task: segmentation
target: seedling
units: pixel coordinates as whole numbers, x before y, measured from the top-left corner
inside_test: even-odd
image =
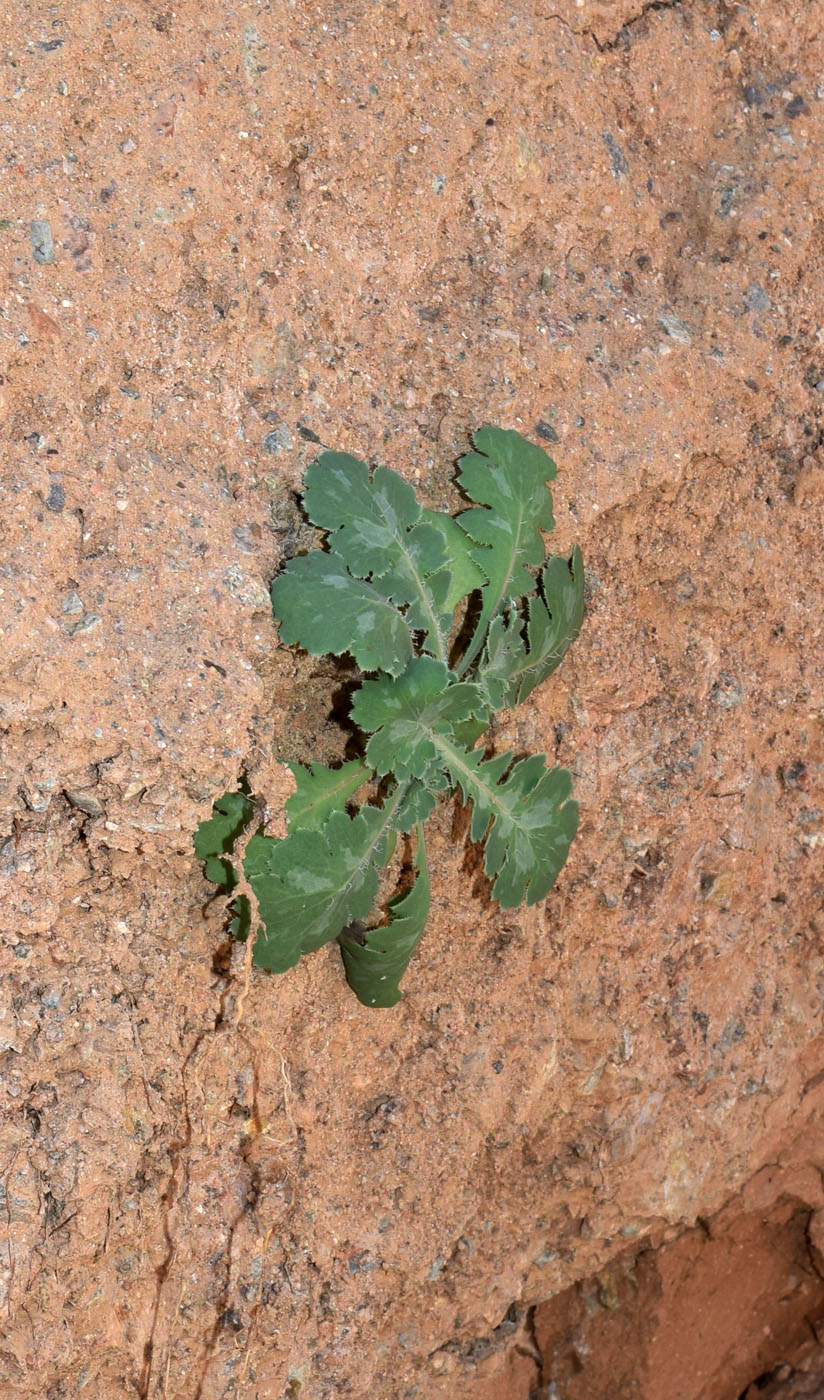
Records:
[[[472,809],[471,840],[484,843],[484,869],[502,909],[544,900],[565,861],[579,818],[568,771],[547,767],[544,755],[518,758],[510,751],[487,757],[477,743],[495,710],[519,704],[554,671],[579,631],[583,615],[583,565],[577,545],[570,558],[546,557],[541,533],[554,527],[549,481],[556,467],[544,451],[513,431],[485,426],[474,435],[475,450],[459,460],[458,484],[472,505],[455,516],[421,507],[411,486],[397,473],[341,453],[324,452],[306,474],[303,510],[326,534],[326,544],[290,561],[272,584],[271,596],[282,642],[318,655],[352,656],[362,675],[350,703],[359,755],[337,767],[290,764],[297,788],[286,804],[288,835],[278,840],[254,829],[256,806],[247,788],[223,796],[197,831],[194,846],[209,879],[230,894],[239,880],[233,852],[240,845],[244,875],[259,907],[252,960],[269,971],[283,973],[304,955],[337,938],[350,985],[364,1005],[390,1007],[402,997],[399,984],[428,919],[430,892],[423,824],[443,795],[458,793]],[[387,903],[383,917],[367,926],[378,897],[380,873],[392,857],[397,837],[415,832],[415,883]],[[231,933],[247,939],[253,914],[247,894],[233,899]],[[367,794],[356,811],[351,807],[361,790]]]

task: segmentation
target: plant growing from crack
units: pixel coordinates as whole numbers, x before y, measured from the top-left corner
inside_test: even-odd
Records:
[[[348,981],[363,1004],[390,1007],[401,998],[399,983],[428,920],[430,889],[423,824],[443,795],[457,793],[472,807],[471,840],[484,843],[484,869],[501,908],[537,903],[547,895],[566,859],[578,822],[568,771],[548,767],[543,754],[519,759],[509,751],[488,758],[476,745],[496,709],[518,705],[552,673],[579,632],[583,615],[583,565],[577,545],[570,558],[546,557],[541,532],[554,528],[549,481],[556,467],[546,453],[514,431],[487,426],[474,435],[475,450],[459,460],[458,483],[471,505],[455,516],[423,508],[402,476],[381,466],[374,471],[351,455],[325,451],[307,472],[303,502],[308,519],[326,532],[326,546],[291,560],[272,584],[271,597],[282,640],[317,656],[350,654],[362,672],[350,708],[361,755],[337,767],[290,764],[297,788],[286,804],[288,834],[279,840],[265,835],[249,788],[223,795],[195,834],[195,850],[208,878],[232,896],[230,933],[240,939],[253,935],[252,961],[279,974],[325,943],[338,939]],[[378,897],[380,872],[391,859],[398,838],[415,832],[417,872],[412,886],[389,900],[379,921],[366,927]],[[367,795],[356,811],[351,806],[362,789]]]

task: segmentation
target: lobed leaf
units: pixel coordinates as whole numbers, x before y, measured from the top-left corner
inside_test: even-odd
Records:
[[[346,803],[371,776],[371,771],[359,760],[353,760],[334,770],[317,762],[308,768],[294,762],[288,765],[297,783],[296,791],[286,800],[285,809],[290,830],[298,827],[318,829],[333,811],[343,809]]]
[[[383,809],[366,805],[354,818],[337,810],[317,829],[298,827],[281,841],[256,834],[248,845],[243,869],[258,900],[263,926],[254,945],[254,963],[279,973],[296,964],[302,953],[313,951],[337,936],[345,926],[369,915],[378,891],[378,872],[390,855],[391,823],[397,801]]]
[[[502,908],[513,908],[525,900],[532,905],[545,897],[560,872],[577,829],[578,811],[576,802],[568,800],[572,783],[568,771],[558,768],[547,770],[543,754],[517,761],[508,773],[513,757],[510,752],[486,761],[480,751],[463,752],[441,737],[435,738],[454,784],[473,805],[471,839],[485,839],[485,873],[494,881],[493,893]]]
[[[472,557],[472,540],[453,517],[445,513],[424,509],[421,517],[441,534],[449,567],[441,572],[448,577],[447,586],[442,607],[451,616],[465,597],[485,584],[487,578]],[[438,573],[431,578],[433,590],[442,574]]]
[[[420,940],[428,918],[430,902],[430,890],[427,861],[422,829],[418,824],[418,874],[412,888],[389,901],[389,924],[366,930],[360,939],[344,932],[339,939],[347,980],[362,1004],[372,1007],[390,1007],[396,1005],[402,997],[399,983]]]
[[[456,682],[444,664],[430,657],[418,657],[411,662],[402,676],[396,679],[382,678],[366,681],[354,697],[351,714],[360,728],[372,735],[366,749],[367,760],[379,774],[393,773],[399,779],[416,777],[430,787],[446,787],[442,759],[433,742],[433,736],[438,733],[453,734],[455,726],[473,717],[488,723],[488,714],[479,688],[472,683]]]
[[[409,833],[415,825],[424,821],[430,816],[436,805],[437,799],[434,793],[419,781],[413,779],[404,784],[405,792],[398,807],[393,820],[393,826],[399,833]]]
[[[298,644],[314,655],[351,653],[363,671],[384,670],[393,675],[400,674],[413,655],[412,638],[405,618],[377,587],[364,580],[353,577],[339,555],[316,550],[290,561],[271,586],[273,610],[280,623],[281,639],[288,644]]]
[[[230,856],[236,841],[252,817],[254,806],[252,799],[242,791],[224,793],[213,805],[213,815],[199,824],[194,834],[194,845],[196,857],[205,863],[205,875],[208,880],[229,890],[233,889],[237,880],[236,872]]]
[[[397,472],[378,466],[370,480],[367,464],[348,454],[325,452],[307,471],[304,505],[310,519],[330,532],[329,544],[357,578],[370,578],[390,602],[407,608],[407,626],[424,634],[424,648],[446,661],[446,643],[454,605],[448,603],[452,581],[445,531],[435,527],[431,512],[425,516],[412,488]]]
[[[460,514],[457,524],[473,539],[472,557],[488,581],[482,590],[482,608],[475,634],[460,668],[463,674],[482,648],[490,621],[513,598],[533,593],[536,583],[529,570],[545,561],[545,550],[540,531],[554,529],[552,498],[545,482],[555,477],[555,465],[545,452],[514,431],[485,426],[472,437],[477,451],[460,458],[459,482],[468,495],[481,504]]]
[[[580,549],[576,545],[569,560],[559,557],[551,557],[541,574],[541,593],[527,600],[525,620],[514,608],[508,615],[500,614],[491,622],[482,665],[477,674],[477,682],[492,710],[519,704],[555,670],[580,631],[584,612],[584,568]]]

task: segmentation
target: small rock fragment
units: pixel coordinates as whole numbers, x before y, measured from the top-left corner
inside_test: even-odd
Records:
[[[51,227],[47,220],[33,220],[30,225],[30,237],[33,257],[38,264],[45,265],[54,263],[54,242]]]
[[[691,332],[685,322],[678,317],[670,313],[665,313],[658,317],[658,323],[670,337],[682,343],[691,344]]]
[[[73,636],[88,632],[98,625],[101,620],[99,615],[93,614],[87,614],[74,624],[67,629],[70,636]]]
[[[749,284],[745,297],[745,303],[747,310],[752,312],[769,310],[771,305],[769,298],[764,288],[759,284],[754,282]]]
[[[104,807],[92,794],[79,790],[70,790],[66,789],[65,795],[70,804],[77,809],[90,816],[97,817],[104,815]]]
[[[629,174],[629,166],[625,155],[618,143],[610,132],[605,130],[601,134],[609,154],[612,173],[616,179]]]
[[[64,508],[66,501],[66,493],[59,477],[55,476],[51,478],[47,497],[45,502],[46,508],[55,513],[60,513]]]
[[[292,433],[286,424],[282,422],[263,437],[262,444],[264,450],[274,455],[292,449],[294,441]]]

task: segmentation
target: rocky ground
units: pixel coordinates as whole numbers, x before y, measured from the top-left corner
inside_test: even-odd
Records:
[[[4,13],[0,166],[2,494],[0,521],[0,874],[3,922],[0,1380],[20,1400],[215,1400],[616,1399],[691,1400],[820,1393],[824,1158],[822,657],[824,4],[456,0],[179,2],[173,11],[135,0],[11,3]],[[222,945],[222,913],[192,856],[191,831],[244,767],[277,811],[288,788],[284,759],[335,758],[344,738],[329,716],[329,668],[278,646],[266,586],[305,530],[293,496],[320,442],[396,467],[438,508],[455,501],[451,474],[473,428],[486,421],[520,429],[558,459],[556,549],[581,541],[588,570],[589,611],[581,639],[554,678],[497,728],[496,742],[555,755],[573,771],[583,822],[568,865],[544,908],[503,914],[491,903],[473,851],[447,809],[433,822],[434,917],[397,1009],[374,1014],[354,1002],[332,948],[280,979],[255,973],[247,990]]]

